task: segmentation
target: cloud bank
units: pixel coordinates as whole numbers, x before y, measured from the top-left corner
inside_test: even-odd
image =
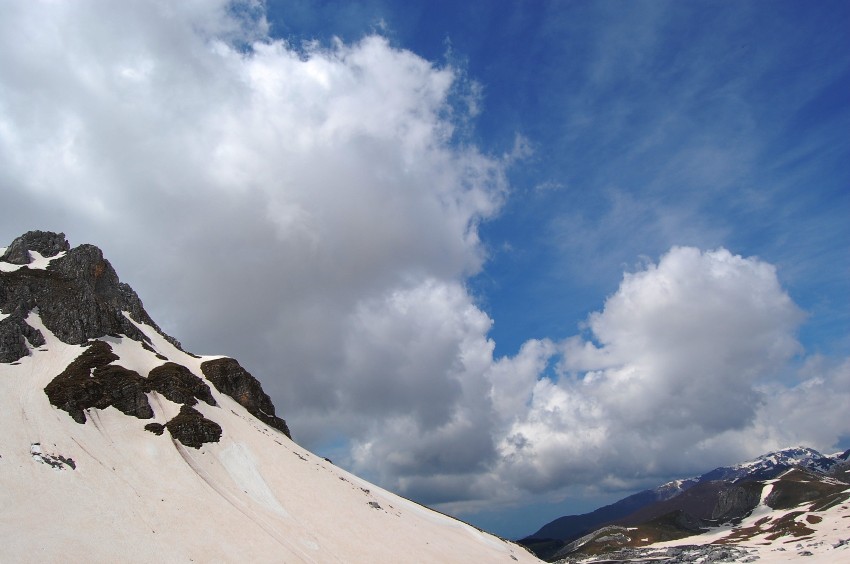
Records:
[[[457,69],[434,64],[375,35],[354,43],[293,45],[274,37],[257,2],[91,2],[73,4],[25,1],[10,4],[0,23],[0,178],[3,187],[2,232],[6,241],[33,227],[66,231],[72,243],[99,244],[124,278],[144,297],[152,317],[195,352],[234,355],[262,380],[300,442],[332,453],[338,461],[418,500],[468,509],[579,484],[617,488],[800,440],[826,448],[850,430],[839,421],[815,425],[818,411],[848,405],[848,365],[811,358],[795,377],[789,365],[801,351],[794,335],[804,317],[781,286],[772,265],[725,251],[678,247],[626,277],[578,336],[527,341],[514,357],[496,357],[489,333],[494,322],[477,304],[464,282],[487,263],[477,226],[501,212],[508,191],[507,166],[522,166],[515,153],[503,158],[482,152],[461,133],[477,109]]]

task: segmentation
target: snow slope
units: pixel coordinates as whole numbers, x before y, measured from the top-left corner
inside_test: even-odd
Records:
[[[256,419],[231,398],[210,387],[218,407],[201,402],[194,407],[223,428],[221,440],[196,449],[183,446],[166,432],[161,437],[143,429],[147,422],[165,423],[177,414],[180,406],[153,391],[148,396],[156,418],[148,421],[130,417],[113,408],[86,411],[87,423],[79,424],[49,403],[43,388],[85,349],[59,341],[32,312],[26,322],[40,330],[48,342],[14,364],[0,364],[0,562],[49,562],[63,560],[105,562],[539,562],[522,548],[369,484],[298,446],[284,435]],[[127,337],[105,337],[120,359],[113,362],[144,375],[165,361]],[[175,348],[150,327],[140,326],[161,356],[186,366],[203,379],[199,363],[214,357],[197,358]]]

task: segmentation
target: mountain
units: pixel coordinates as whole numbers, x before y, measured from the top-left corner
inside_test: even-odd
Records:
[[[372,485],[298,446],[259,381],[232,358],[191,354],[152,321],[136,293],[120,279],[99,248],[85,244],[72,249],[62,233],[32,231],[0,251],[0,560],[14,562],[83,560],[97,562],[538,562],[526,549]]]
[[[850,533],[844,520],[850,517],[847,501],[850,497],[850,451],[827,456],[809,448],[797,447],[766,454],[746,463],[715,469],[698,477],[670,482],[652,490],[647,490],[589,514],[560,518],[546,525],[533,535],[520,541],[546,560],[578,561],[591,555],[605,554],[606,561],[652,560],[662,562],[689,562],[701,558],[719,558],[717,545],[737,553],[727,561],[750,561],[755,551],[774,544],[774,559],[784,560],[811,551],[804,548],[787,554],[786,544],[794,546],[804,541],[819,548],[825,562],[838,558],[830,549],[841,550],[843,556],[850,558]],[[676,545],[689,545],[691,560]]]

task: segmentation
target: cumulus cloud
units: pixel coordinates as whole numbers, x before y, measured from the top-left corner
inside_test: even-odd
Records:
[[[612,478],[657,476],[689,466],[698,469],[721,458],[699,447],[704,441],[731,431],[741,432],[749,441],[733,445],[750,456],[763,450],[754,429],[771,394],[760,386],[766,381],[773,381],[801,349],[794,335],[803,315],[779,284],[774,267],[757,259],[738,257],[723,249],[709,252],[681,247],[672,249],[658,261],[633,274],[626,274],[617,292],[608,298],[602,311],[592,314],[586,323],[588,335],[569,338],[561,344],[560,375],[556,380],[542,379],[535,383],[527,413],[516,423],[499,444],[504,472],[531,490],[547,490],[565,482],[597,479],[598,467],[614,469]]]
[[[153,317],[194,352],[233,355],[261,379],[300,442],[339,452],[341,462],[422,501],[480,503],[580,484],[620,485],[729,455],[730,442],[749,455],[762,451],[761,443],[800,439],[829,444],[848,429],[839,422],[825,426],[807,425],[808,405],[832,409],[843,397],[828,393],[833,384],[847,389],[847,367],[809,364],[800,381],[786,386],[774,378],[800,350],[794,334],[803,316],[781,287],[771,264],[725,252],[678,248],[624,278],[620,287],[587,322],[584,334],[564,340],[528,340],[515,356],[497,358],[489,334],[493,321],[476,303],[463,283],[487,261],[477,226],[500,211],[507,193],[506,166],[518,166],[529,145],[523,137],[501,157],[484,154],[462,135],[479,106],[457,91],[462,72],[432,63],[375,35],[350,44],[294,46],[272,37],[259,2],[117,2],[90,0],[72,4],[24,1],[7,4],[0,25],[0,178],[3,189],[0,229],[6,241],[32,228],[66,231],[72,243],[99,244],[124,278],[140,293]],[[773,426],[785,422],[801,431],[780,433]]]
[[[690,247],[674,247],[657,261],[625,275],[617,291],[584,324],[584,333],[559,341],[529,339],[515,357],[495,358],[487,333],[492,323],[459,287],[445,287],[432,283],[372,305],[353,351],[379,347],[382,353],[366,355],[394,366],[397,382],[383,384],[392,400],[376,409],[369,431],[354,439],[352,465],[407,494],[455,510],[475,510],[483,498],[493,502],[562,491],[574,486],[616,490],[647,486],[668,478],[690,474],[794,444],[828,448],[849,431],[846,422],[834,417],[828,425],[818,425],[818,412],[837,413],[848,392],[847,364],[830,365],[823,359],[810,359],[796,377],[793,365],[803,352],[795,333],[805,317],[780,284],[775,268],[762,260],[735,255],[725,249],[705,251]],[[411,333],[407,317],[418,294],[430,296],[428,305],[414,312],[418,325]],[[426,418],[418,409],[429,404]]]

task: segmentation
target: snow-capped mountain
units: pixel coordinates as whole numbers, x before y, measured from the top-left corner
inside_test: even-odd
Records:
[[[794,467],[804,467],[817,472],[826,473],[834,466],[846,459],[847,452],[831,455],[824,455],[814,449],[802,446],[798,446],[769,453],[760,456],[753,460],[733,466],[718,468],[699,477],[698,481],[702,482],[714,480],[736,480],[744,478],[753,479],[770,479]]]
[[[99,562],[537,562],[525,549],[372,485],[298,446],[258,381],[232,358],[192,355],[154,323],[131,287],[122,283],[99,249],[88,244],[71,249],[63,234],[31,231],[0,250],[0,561],[21,562],[81,560]]]
[[[697,477],[669,482],[651,490],[646,490],[588,514],[562,517],[546,525],[533,535],[520,541],[545,559],[578,561],[596,554],[605,554],[606,561],[645,559],[662,562],[688,562],[709,557],[708,549],[692,550],[692,561],[676,545],[734,544],[746,547],[727,561],[750,561],[756,551],[772,550],[771,559],[779,561],[796,558],[801,553],[820,554],[826,563],[842,557],[850,558],[850,531],[846,519],[850,518],[850,451],[826,456],[808,447],[795,447],[766,454],[745,463],[715,469]]]

